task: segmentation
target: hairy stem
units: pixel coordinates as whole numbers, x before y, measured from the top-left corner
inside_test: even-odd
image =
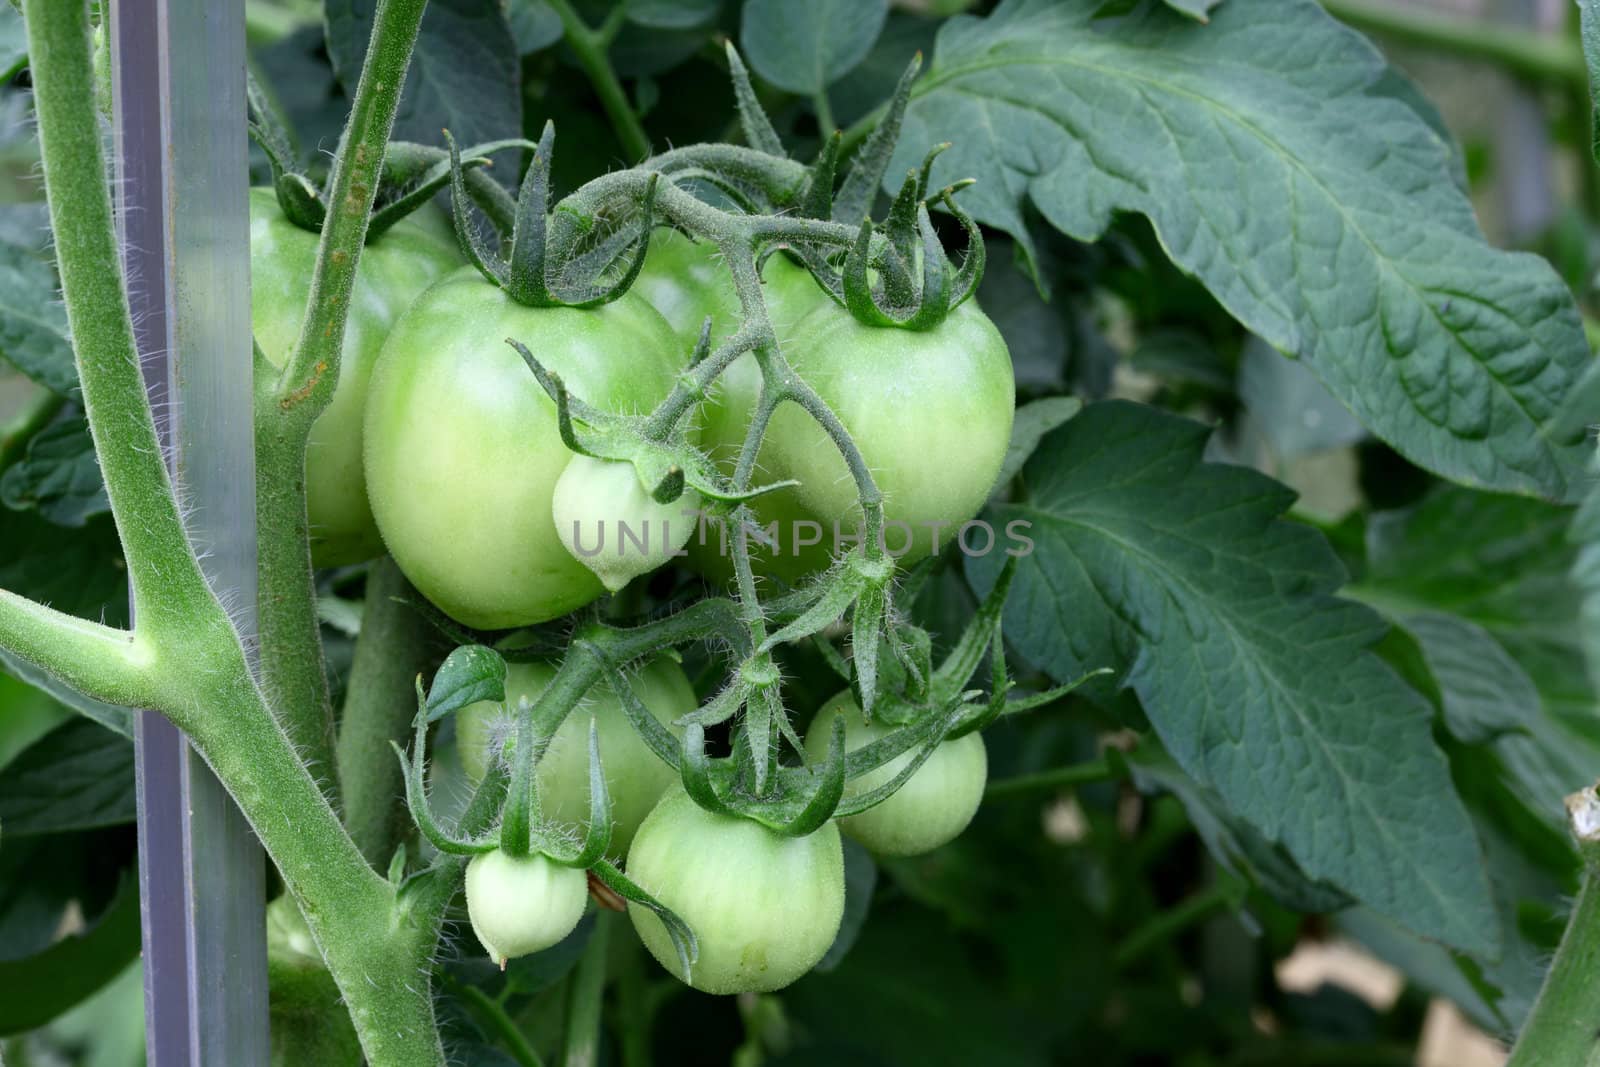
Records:
[[[650,154],[649,140],[620,83],[607,54],[607,48],[621,21],[610,21],[599,30],[591,29],[581,18],[568,0],[547,0],[562,22],[565,38],[600,98],[603,107],[627,153],[635,160],[641,160]],[[626,11],[619,2],[613,14],[618,16]]]
[[[1567,798],[1570,820],[1584,863],[1583,883],[1558,950],[1519,1036],[1506,1067],[1600,1067],[1600,983],[1595,980],[1600,971],[1600,835],[1595,834],[1600,805],[1594,786]]]
[[[28,0],[25,17],[46,190],[71,335],[74,340],[84,404],[113,515],[126,556],[137,626],[145,632],[165,632],[191,624],[193,613],[209,611],[216,605],[184,531],[140,374],[105,172],[99,123],[94,101],[86,4]]]
[[[431,628],[408,601],[415,593],[393,560],[386,556],[375,564],[367,582],[366,603],[341,717],[337,751],[346,827],[369,863],[381,870],[403,838],[407,826],[402,769],[392,755],[391,742],[403,742],[410,734],[415,709],[414,680],[430,663]]]
[[[317,778],[328,783],[329,795],[338,798],[333,719],[316,613],[305,498],[305,448],[311,426],[331,398],[338,379],[349,302],[389,137],[426,0],[388,0],[380,4],[352,109],[330,177],[328,205],[302,328],[296,347],[276,381],[259,383],[256,407],[259,625],[262,681],[268,697]]]

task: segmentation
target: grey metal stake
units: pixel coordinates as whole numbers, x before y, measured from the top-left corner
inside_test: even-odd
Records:
[[[119,218],[142,369],[193,542],[209,579],[248,642],[254,638],[256,578],[248,249],[244,0],[113,0],[110,6]],[[137,797],[148,1057],[152,1067],[254,1067],[268,1062],[268,1042],[263,853],[240,812],[189,744],[164,718],[148,711],[136,721]]]

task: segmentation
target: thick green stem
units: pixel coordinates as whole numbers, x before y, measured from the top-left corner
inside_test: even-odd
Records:
[[[566,41],[600,97],[602,105],[624,148],[633,159],[641,160],[650,154],[649,140],[620,83],[607,54],[607,47],[617,25],[610,22],[600,30],[591,29],[581,18],[568,0],[546,0],[562,21]]]
[[[234,797],[278,869],[308,923],[345,1002],[369,1062],[380,1067],[437,1067],[444,1062],[433,1013],[428,967],[436,931],[418,931],[399,920],[394,887],[369,867],[280,725],[267,712],[246,668],[241,647],[214,639],[163,651],[159,671],[172,689],[161,702]]]
[[[1538,997],[1523,1026],[1506,1067],[1600,1067],[1600,953],[1600,830],[1600,801],[1593,787],[1569,797],[1567,803],[1571,825],[1585,863],[1583,883],[1561,942]]]
[[[1353,27],[1399,44],[1420,46],[1456,57],[1484,60],[1499,65],[1511,73],[1535,80],[1587,86],[1587,71],[1579,45],[1567,37],[1525,29],[1502,23],[1433,13],[1414,6],[1397,4],[1389,0],[1322,0],[1328,12]]]
[[[305,447],[312,424],[330,401],[339,376],[344,334],[354,280],[391,130],[426,0],[388,0],[380,4],[350,116],[330,177],[328,205],[303,324],[296,348],[276,382],[259,383],[256,409],[259,625],[262,681],[268,697],[316,777],[326,782],[331,796],[338,798],[333,720],[316,612],[305,497]]]
[[[414,680],[429,665],[431,629],[407,599],[415,594],[395,563],[387,556],[375,564],[368,579],[366,603],[342,712],[337,751],[346,827],[368,861],[381,870],[401,840],[407,826],[402,769],[390,748],[391,742],[403,742],[409,736],[415,711]]]
[[[602,909],[596,918],[595,927],[571,981],[567,1011],[563,1067],[595,1067],[600,1061],[601,1011],[606,980],[611,927],[622,918],[622,914]]]
[[[102,156],[101,132],[92,93],[93,79],[86,3],[32,0],[24,8],[46,189],[68,322],[75,345],[83,400],[116,526],[126,555],[137,626],[144,632],[165,632],[191,624],[193,612],[215,603],[183,528],[141,378]]]

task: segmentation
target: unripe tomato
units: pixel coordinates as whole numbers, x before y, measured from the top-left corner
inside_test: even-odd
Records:
[[[825,955],[839,931],[844,905],[843,855],[839,833],[832,823],[801,839],[781,836],[753,821],[706,812],[679,788],[667,793],[640,828],[627,857],[627,875],[685,921],[699,938],[699,957],[688,976],[680,974],[672,942],[662,922],[649,909],[633,906],[628,911],[643,943],[663,966],[700,991],[718,994],[773,991],[788,985],[807,973]]]
[[[552,493],[571,455],[560,438],[555,405],[506,338],[521,341],[580,398],[604,411],[647,412],[669,392],[681,364],[670,328],[648,304],[631,293],[596,309],[532,308],[517,304],[470,267],[437,282],[395,325],[372,377],[366,415],[368,493],[386,546],[410,581],[443,611],[469,626],[491,630],[546,621],[571,611],[600,595],[602,583],[563,547],[552,517]]]
[[[550,948],[571,933],[583,915],[588,899],[587,877],[583,870],[561,867],[537,852],[517,859],[498,849],[472,857],[465,874],[465,892],[471,926],[490,958],[502,966],[506,960]]]
[[[403,220],[374,240],[362,251],[348,313],[339,381],[329,404],[311,428],[306,457],[306,494],[313,562],[322,567],[357,562],[382,553],[383,547],[368,502],[363,465],[363,414],[370,377],[384,341],[400,315],[432,282],[461,264],[458,251],[413,220]],[[275,366],[282,367],[298,340],[320,237],[287,221],[270,189],[250,190],[252,329],[264,355]]]
[[[612,853],[624,855],[640,824],[678,776],[671,767],[658,758],[634,730],[609,682],[597,683],[556,732],[536,768],[536,782],[542,815],[557,821],[578,824],[580,833],[587,827],[589,807],[588,741],[591,722],[595,723],[613,819]],[[681,736],[682,728],[671,723],[695,708],[697,703],[692,686],[677,663],[664,656],[652,660],[629,676],[629,685],[642,704],[674,733]],[[511,722],[495,702],[479,702],[456,712],[457,745],[466,775],[474,785],[483,778],[492,743],[503,743],[511,731]],[[509,663],[505,690],[510,707],[522,699],[535,700],[555,675],[557,667],[546,663]]]
[[[632,464],[574,454],[556,483],[552,503],[554,523],[563,545],[601,580],[608,590],[615,593],[634,578],[659,568],[677,555],[694,532],[702,502],[696,490],[686,488],[678,500],[668,504],[659,503],[646,490]]]
[[[978,732],[940,744],[893,796],[862,813],[838,820],[844,832],[875,853],[890,856],[909,856],[928,852],[953,840],[966,828],[980,807],[987,779],[986,748]],[[861,709],[848,689],[829,700],[818,712],[804,739],[808,761],[821,762],[827,756],[833,719],[845,715],[847,752],[868,745],[890,732],[890,728],[863,721]],[[910,751],[881,767],[846,783],[846,798],[861,795],[887,783],[914,758]]]
[[[887,549],[908,563],[955,539],[958,527],[978,513],[991,491],[1008,448],[1015,402],[1013,371],[1007,347],[993,324],[970,299],[933,330],[919,331],[864,326],[831,302],[811,313],[795,327],[783,351],[797,374],[819,394],[847,429],[884,495]],[[762,449],[769,477],[798,479],[797,501],[829,528],[835,522],[854,532],[862,521],[857,488],[845,462],[821,426],[797,405],[786,404],[775,413]]]

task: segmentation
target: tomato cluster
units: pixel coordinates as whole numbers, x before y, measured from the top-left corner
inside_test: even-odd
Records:
[[[643,269],[625,294],[593,307],[522,305],[421,225],[404,221],[372,243],[361,259],[338,390],[313,432],[307,463],[308,512],[318,564],[358,561],[386,548],[415,587],[448,615],[475,629],[500,629],[543,622],[567,614],[679,555],[694,528],[695,490],[665,503],[632,463],[571,452],[553,401],[508,337],[593,410],[628,415],[650,413],[679,383],[707,320],[713,347],[733,334],[746,316],[715,247],[667,229],[654,234]],[[630,909],[639,937],[660,962],[695,987],[715,994],[779,989],[809,971],[830,948],[845,906],[841,830],[882,855],[909,855],[935,848],[958,835],[975,813],[986,775],[985,747],[976,734],[940,745],[886,802],[798,837],[747,819],[702,809],[631,726],[620,695],[603,681],[570,713],[539,756],[534,779],[541,819],[583,836],[590,809],[588,737],[595,731],[612,809],[611,850],[625,854],[627,874],[697,933],[699,960],[685,973],[663,920],[646,907]],[[969,301],[929,331],[862,326],[798,264],[776,253],[763,264],[763,297],[784,357],[848,430],[883,496],[887,552],[911,560],[938,550],[984,503],[1007,448],[1014,402],[1010,358],[995,326]],[[772,419],[756,457],[763,479],[799,483],[756,500],[757,518],[776,532],[776,546],[756,556],[759,569],[792,581],[823,567],[858,539],[863,516],[856,485],[836,447],[808,413],[789,403]],[[582,914],[588,893],[582,871],[540,855],[476,854],[465,872],[471,927],[495,960],[537,951],[567,936]],[[280,364],[293,346],[317,239],[280,218],[268,192],[252,193],[255,327],[265,355]],[[688,439],[731,475],[763,390],[761,366],[747,353],[728,366],[694,415]],[[536,699],[556,675],[551,663],[511,664],[505,699],[460,709],[455,728],[464,769],[474,782],[514,750],[508,710]],[[631,694],[669,730],[698,703],[694,689],[674,660],[659,656],[630,675]],[[890,729],[867,719],[846,691],[822,708],[805,742],[809,762],[824,760],[834,719],[845,715],[847,747],[860,748]],[[720,539],[700,531],[688,561],[715,581],[731,573]],[[911,753],[849,783],[847,800],[895,778]],[[619,522],[653,537],[624,559]]]

